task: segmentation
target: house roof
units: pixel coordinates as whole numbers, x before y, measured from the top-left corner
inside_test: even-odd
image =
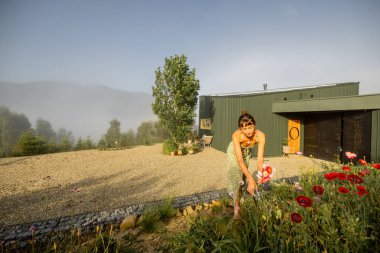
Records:
[[[359,110],[380,109],[380,93],[378,94],[360,95],[336,97],[324,98],[310,99],[298,100],[280,101],[272,103],[272,112],[275,113],[303,112],[310,112],[333,111],[342,111]]]
[[[313,85],[305,86],[293,87],[276,89],[260,90],[244,92],[224,93],[206,95],[203,96],[240,96],[253,95],[257,95],[269,93],[275,93],[293,91],[298,90],[302,90],[320,88],[330,87],[344,85],[359,84],[359,82],[348,82],[344,83],[337,83],[327,84]]]

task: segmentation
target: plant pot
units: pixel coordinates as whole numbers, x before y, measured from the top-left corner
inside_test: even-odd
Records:
[[[171,151],[170,154],[171,156],[175,156],[175,152],[173,151]]]
[[[193,154],[194,152],[194,150],[189,150],[189,152],[188,150],[189,154]]]
[[[177,153],[179,156],[182,155],[182,150],[178,150]]]
[[[284,146],[282,147],[283,149],[283,153],[284,155],[288,155],[290,152],[290,146]]]
[[[191,144],[192,142],[192,140],[188,140],[188,144]]]

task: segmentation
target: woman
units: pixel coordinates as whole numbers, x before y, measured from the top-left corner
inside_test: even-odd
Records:
[[[247,190],[252,196],[257,188],[257,184],[248,170],[248,165],[251,154],[251,150],[258,142],[257,168],[260,173],[262,170],[264,158],[265,138],[265,134],[255,127],[256,123],[252,115],[249,114],[244,110],[238,121],[238,128],[232,135],[232,140],[227,149],[227,154],[228,160],[227,165],[228,187],[228,192],[233,199],[234,207],[234,219],[238,219],[240,216],[240,201],[242,194],[243,185],[248,181]]]

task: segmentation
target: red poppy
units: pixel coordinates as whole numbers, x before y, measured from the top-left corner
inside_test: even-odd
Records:
[[[375,162],[372,166],[373,168],[380,169],[380,164],[376,163]]]
[[[345,187],[339,187],[339,191],[340,193],[344,193],[344,194],[349,192],[349,190]]]
[[[358,176],[353,174],[349,174],[351,175],[348,175],[348,179],[351,183],[355,183],[358,184],[362,183],[362,178],[361,178]]]
[[[339,172],[337,177],[341,180],[345,180],[347,176],[346,175],[346,174],[341,172],[340,174]]]
[[[368,195],[368,192],[366,188],[360,185],[357,186],[358,192],[357,192],[360,196],[367,195]]]
[[[301,222],[302,220],[302,216],[298,213],[295,212],[291,214],[291,221],[297,223]]]
[[[296,200],[300,206],[306,207],[310,207],[312,204],[312,200],[309,198],[305,196],[299,195],[301,196],[297,196],[296,199]]]
[[[324,192],[324,188],[322,186],[316,185],[312,188],[312,189],[314,193],[318,195],[322,195]]]
[[[324,175],[324,177],[329,181],[335,180],[338,176],[339,175],[335,172],[331,172]]]
[[[330,173],[326,173],[325,175],[324,173],[324,177],[329,181],[333,180],[332,175],[331,177]]]
[[[347,166],[343,166],[342,169],[346,171],[350,171],[351,169],[351,168]]]
[[[364,170],[360,172],[359,171],[359,175],[363,177],[370,174],[370,170],[366,169],[367,170]]]
[[[361,159],[359,159],[358,162],[363,165],[367,166],[367,162],[365,160]]]

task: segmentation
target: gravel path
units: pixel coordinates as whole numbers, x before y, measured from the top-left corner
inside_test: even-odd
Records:
[[[156,144],[152,146],[139,146],[131,149],[111,151],[101,151],[95,150],[60,153],[28,157],[6,158],[0,159],[0,227],[73,215],[90,212],[115,209],[149,201],[164,199],[225,188],[227,180],[226,175],[226,154],[209,147],[195,155],[177,156],[173,157],[161,155],[162,145]],[[290,158],[266,158],[266,162],[274,166],[277,170],[275,178],[293,176],[310,169],[319,167],[320,161],[304,157],[290,156]],[[251,158],[250,169],[254,168],[256,162]]]

